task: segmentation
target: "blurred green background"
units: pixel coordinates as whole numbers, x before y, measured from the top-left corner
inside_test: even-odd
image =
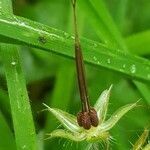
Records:
[[[62,139],[43,140],[45,133],[51,132],[52,130],[57,128],[61,124],[48,112],[41,112],[44,108],[42,105],[43,101],[52,107],[56,107],[69,112],[75,115],[80,109],[80,101],[77,83],[75,65],[74,60],[46,52],[41,51],[25,46],[21,46],[21,56],[23,63],[23,67],[26,79],[28,91],[34,119],[34,122],[39,143],[39,149],[49,150],[70,149],[84,149],[86,143],[77,143]],[[110,115],[119,107],[125,104],[138,101],[136,100],[143,98],[140,102],[141,106],[131,111],[121,119],[119,123],[111,130],[111,134],[114,139],[111,143],[111,149],[116,150],[127,150],[132,148],[132,143],[136,141],[138,137],[143,131],[144,127],[150,124],[150,110],[149,103],[142,96],[135,85],[130,80],[115,72],[102,68],[86,64],[86,73],[88,85],[88,89],[91,103],[94,104],[101,92],[113,84],[113,88],[109,106],[109,113]],[[144,32],[150,29],[150,0],[104,0],[107,7],[119,30],[125,39],[127,44],[129,43],[129,47],[133,48],[131,52],[142,56],[148,59],[150,58],[150,45],[141,45],[141,51],[136,52],[136,47],[134,50],[132,43],[132,36],[137,33]],[[20,16],[45,24],[54,28],[73,34],[73,21],[71,4],[69,0],[14,0],[13,3],[14,14]],[[6,127],[10,133],[2,133],[3,128],[0,129],[0,147],[7,150],[9,146],[15,147],[13,143],[11,144],[13,138],[13,129],[6,83],[3,69],[1,66],[0,75],[0,110],[1,108],[0,120],[6,123]],[[78,24],[80,35],[96,41],[100,41],[89,21],[88,15],[81,9],[79,4],[77,14],[78,20]],[[143,42],[147,39],[150,43],[150,36],[146,37],[143,37],[139,40]],[[141,53],[144,48],[147,53]],[[2,64],[0,61],[0,67]],[[5,138],[2,141],[1,138]]]

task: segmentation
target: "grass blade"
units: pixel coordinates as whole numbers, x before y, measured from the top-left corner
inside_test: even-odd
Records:
[[[146,55],[148,54],[149,56],[150,52],[150,43],[149,45],[150,41],[150,30],[142,32],[129,36],[128,38],[127,36],[126,43],[131,53],[139,55]]]
[[[95,10],[95,14],[91,17],[90,17],[91,23],[94,28],[96,33],[98,34],[100,39],[103,39],[101,38],[105,37],[104,41],[109,41],[111,42],[107,44],[111,46],[111,47],[115,46],[116,48],[120,47],[121,49],[122,50],[127,51],[127,49],[123,39],[117,29],[114,22],[104,4],[103,0],[89,0],[88,4],[87,1],[80,1],[83,10],[86,10],[82,12],[84,12],[89,14],[88,16],[90,16],[90,13],[92,14],[91,6],[93,9],[94,12]],[[147,98],[147,94],[148,96],[149,94],[148,90],[149,91],[148,87],[146,85],[142,85],[142,87],[141,88],[139,82],[134,82],[133,80],[134,83],[137,87],[139,91],[148,103],[149,103],[149,96]],[[94,20],[97,19],[103,22],[103,26],[94,24],[92,20]],[[98,33],[104,30],[110,33],[109,36],[103,36],[103,37]],[[141,91],[142,88],[145,91]],[[150,72],[150,70],[147,71],[149,72],[148,75]]]
[[[43,25],[29,20],[18,17],[15,18],[17,19],[11,18],[6,18],[0,19],[1,26],[0,27],[0,34],[10,37],[27,44],[36,47],[59,54],[64,55],[71,57],[75,56],[74,55],[73,46],[73,41],[72,37],[68,34],[63,32]],[[104,67],[121,73],[127,75],[132,78],[137,79],[148,82],[150,82],[150,64],[148,60],[130,55],[126,53],[124,53],[120,51],[116,51],[115,49],[111,49],[99,43],[89,40],[83,38],[81,41],[83,49],[85,61],[86,61],[95,65]],[[39,38],[43,38],[47,41],[44,44]]]
[[[5,69],[6,78],[7,82],[8,89],[10,101],[12,115],[15,133],[17,148],[18,150],[22,149],[29,150],[37,150],[36,145],[36,137],[35,132],[32,115],[27,92],[25,82],[24,76],[22,71],[19,53],[17,47],[13,45],[8,45],[2,44],[1,47],[1,51],[3,62]]]
[[[16,150],[16,147],[15,140],[12,133],[9,128],[0,110],[0,136],[1,134],[0,139],[0,149],[2,150],[6,150],[10,149],[12,150]]]
[[[126,49],[125,44],[124,46],[123,41],[120,34],[117,29],[109,13],[105,7],[105,5],[102,0],[89,0],[87,1],[80,1],[80,3],[79,3],[81,7],[89,18],[92,18],[88,21],[90,21],[93,27],[96,31],[97,34],[103,42],[112,47],[124,49]],[[97,22],[93,22],[96,20],[97,20]]]
[[[12,2],[11,0],[1,0],[0,3],[0,14],[2,14],[8,16],[12,16],[13,15]]]

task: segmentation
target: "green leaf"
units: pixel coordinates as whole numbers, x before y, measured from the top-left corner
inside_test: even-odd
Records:
[[[112,84],[109,89],[102,92],[102,93],[98,99],[94,107],[96,110],[98,115],[98,119],[99,117],[101,121],[99,122],[103,122],[105,120],[107,112],[108,105],[110,96],[111,88],[112,90]]]
[[[10,108],[9,98],[6,92],[7,91],[5,91],[1,89],[0,90],[0,108],[3,113],[6,113],[6,115],[10,115],[10,111],[11,113]]]
[[[149,45],[150,41],[150,30],[142,32],[135,34],[134,34],[126,38],[126,43],[130,52],[134,54],[141,55],[149,55],[150,53],[150,43]]]
[[[100,128],[102,129],[100,130],[104,129],[104,131],[110,130],[120,119],[120,118],[130,110],[137,106],[137,103],[132,103],[134,104],[128,104],[118,109],[111,117],[111,118],[106,121],[102,124]]]
[[[55,130],[49,134],[46,135],[50,136],[46,139],[54,138],[57,137],[64,138],[75,141],[77,142],[82,140],[82,134],[79,134],[75,135],[77,136],[73,135],[73,133],[60,129],[56,129],[58,130]],[[84,135],[83,138],[84,140]]]
[[[6,122],[4,117],[1,112],[0,110],[0,136],[1,134],[0,139],[0,149],[2,150],[6,150],[10,149],[12,150],[16,150],[16,145],[15,140],[11,131],[10,130],[10,129]]]
[[[0,15],[12,16],[13,15],[12,2],[11,0],[1,0],[0,3]]]
[[[43,104],[44,106],[48,108],[48,109],[61,123],[65,128],[72,132],[80,132],[81,129],[80,128],[77,123],[76,118],[76,117],[66,112],[56,108],[50,108],[48,105],[44,104]]]
[[[43,25],[29,20],[18,17],[14,17],[16,18],[0,18],[0,24],[1,22],[0,30],[0,34],[24,42],[21,44],[25,43],[40,48],[44,50],[50,51],[55,53],[72,57],[74,56],[73,45],[73,41],[72,37],[68,34],[63,32]],[[150,82],[150,64],[148,60],[138,57],[133,56],[126,53],[124,53],[118,50],[111,49],[106,46],[96,42],[82,38],[81,42],[82,44],[84,55],[85,61],[86,61],[95,65],[104,67],[127,75],[132,78],[137,79],[148,82]],[[38,38],[43,38],[47,41],[44,43]]]
[[[79,4],[84,11],[82,12],[85,12],[89,19],[89,21],[93,27],[96,31],[95,31],[98,36],[99,36],[102,41],[111,47],[119,48],[124,49],[126,49],[125,44],[124,46],[123,41],[120,34],[115,25],[114,22],[111,17],[109,13],[106,8],[104,3],[103,0],[91,0],[85,1],[81,0],[80,2],[79,0]]]
[[[20,58],[19,54],[18,47],[14,45],[9,45],[1,44],[1,53],[4,66],[5,70],[6,77],[9,95],[12,115],[14,127],[16,142],[18,150],[19,149],[33,150],[37,150],[36,143],[36,137],[35,132],[32,115],[28,97],[26,87],[25,81],[23,73],[21,66]]]
[[[112,2],[115,4],[111,7],[113,7],[113,11],[112,9],[114,15],[114,19],[116,23],[120,30],[121,31],[123,31],[124,27],[126,24],[126,19],[125,19],[127,8],[128,10],[128,0],[119,0],[121,1],[116,1]]]

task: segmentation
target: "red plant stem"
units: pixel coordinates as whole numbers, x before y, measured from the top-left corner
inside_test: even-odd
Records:
[[[73,10],[74,19],[75,37],[75,56],[76,66],[78,81],[79,88],[81,101],[82,107],[82,112],[89,112],[90,108],[88,97],[87,91],[87,87],[85,77],[85,67],[84,65],[82,52],[79,38],[77,27],[76,12],[76,0],[72,0]]]

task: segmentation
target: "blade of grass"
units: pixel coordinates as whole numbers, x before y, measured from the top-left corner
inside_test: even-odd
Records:
[[[87,1],[79,1],[79,4],[82,9],[83,9],[85,13],[86,11],[86,15],[90,18],[89,20],[96,31],[97,34],[103,42],[112,47],[124,49],[126,49],[125,44],[124,46],[123,41],[120,34],[115,25],[114,22],[109,14],[109,13],[105,7],[105,5],[102,0],[89,0]]]
[[[21,63],[19,54],[18,47],[11,45],[1,44],[0,47],[2,57],[2,61],[4,66],[6,76],[8,91],[9,93],[10,103],[12,115],[16,141],[17,149],[33,150],[37,150],[36,140],[36,136],[34,126],[31,110],[29,102],[28,94],[27,93],[25,81],[23,73],[21,66]],[[11,0],[1,0],[1,6],[1,11],[6,13],[7,16],[12,15],[13,15],[13,12]]]
[[[5,90],[4,92],[1,88],[0,90],[0,106],[1,110],[7,112],[5,113],[10,114],[10,108],[9,99],[7,94]]]
[[[90,16],[91,23],[94,28],[96,33],[98,34],[100,39],[104,38],[98,33],[101,32],[103,30],[109,30],[110,36],[109,34],[108,38],[104,36],[107,39],[104,39],[104,40],[112,42],[112,43],[108,45],[113,46],[117,47],[116,48],[120,47],[121,49],[122,50],[127,51],[127,49],[123,39],[122,39],[121,35],[118,31],[116,26],[107,9],[106,8],[104,3],[103,0],[89,0],[88,2],[86,1],[80,1],[82,8],[82,9],[86,11],[82,11],[85,12]],[[133,81],[136,86],[137,86],[139,91],[144,98],[147,102],[148,103],[150,103],[149,99],[150,98],[146,96],[149,94],[149,93],[150,92],[146,93],[145,92],[150,90],[143,84],[142,88],[139,88],[142,83],[136,82]],[[101,21],[103,22],[103,26],[100,25],[94,24],[92,20],[96,20],[96,19]],[[95,12],[95,15],[93,15],[93,12]],[[141,89],[144,89],[144,91],[141,91]],[[150,72],[149,70],[148,72]]]
[[[126,44],[128,45],[130,52],[138,55],[145,55],[150,54],[150,44],[149,46],[150,40],[150,31],[146,31],[144,32],[138,33],[134,35],[132,35],[126,38]],[[140,92],[141,90],[143,94],[141,95],[145,95],[142,97],[147,99],[147,100],[149,99],[150,101],[150,89],[146,86],[148,85],[145,85],[139,82],[136,82],[136,85]]]
[[[0,89],[0,109],[3,114],[3,115],[6,119],[6,120],[10,126],[11,124],[12,126],[11,122],[12,124],[11,119],[11,113],[9,100],[8,93],[7,95],[6,91]]]
[[[126,43],[131,53],[139,55],[150,55],[150,43],[149,45],[150,41],[150,30],[146,30],[148,31],[141,32],[130,36],[126,38]]]
[[[12,2],[11,0],[1,0],[0,3],[0,15],[3,14],[1,15],[12,16],[13,15]]]
[[[10,129],[7,124],[5,120],[3,115],[2,114],[0,110],[0,149],[3,150],[7,150],[11,149],[12,150],[16,150],[16,147],[15,140],[11,131],[10,130]]]
[[[0,18],[0,24],[1,22],[0,30],[0,34],[23,42],[36,47],[59,54],[64,55],[71,57],[75,56],[74,55],[73,48],[73,41],[72,37],[68,34],[63,32],[43,25],[29,20],[18,17],[14,17],[16,18]],[[141,80],[146,82],[150,82],[150,75],[149,77],[150,69],[150,64],[148,60],[139,57],[135,57],[126,53],[122,52],[118,50],[108,48],[106,45],[103,45],[97,42],[92,41],[82,38],[81,41],[83,49],[84,57],[86,62],[91,63],[95,65],[104,67],[121,73],[127,75],[132,78]],[[45,39],[46,43],[41,42],[38,37],[42,38],[41,37]]]
[[[4,66],[5,70],[6,77],[9,95],[11,108],[12,115],[14,127],[16,141],[17,147],[18,150],[22,149],[31,150],[37,150],[36,145],[36,137],[35,132],[32,115],[26,88],[25,81],[23,73],[21,66],[20,58],[18,49],[17,47],[13,45],[9,45],[1,44],[1,53]]]
[[[127,3],[128,5],[128,0],[122,0],[118,1],[118,0],[114,2],[114,10],[113,8],[114,19],[117,24],[118,28],[119,26],[120,31],[123,31],[124,24],[126,20],[125,21],[125,17],[126,11],[128,7]]]

